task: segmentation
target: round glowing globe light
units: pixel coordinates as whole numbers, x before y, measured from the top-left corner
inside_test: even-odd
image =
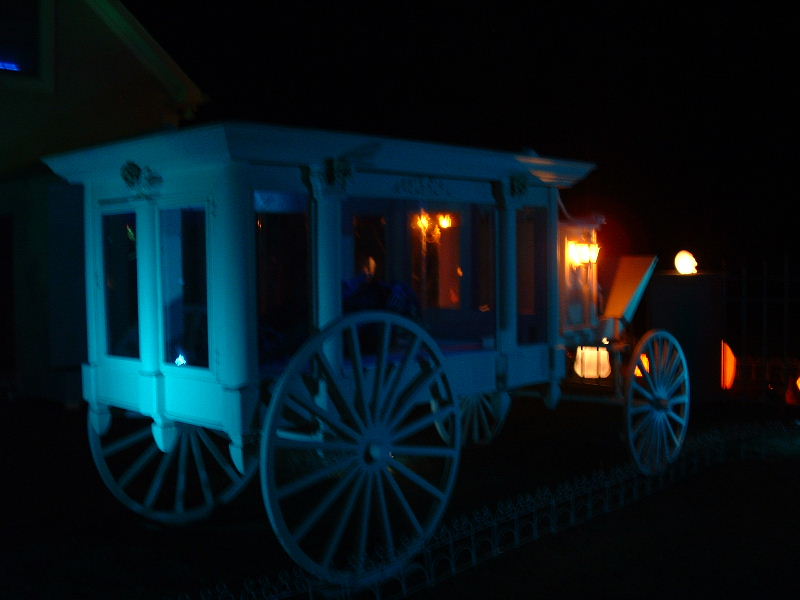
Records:
[[[689,274],[697,274],[697,262],[692,254],[689,251],[683,250],[676,254],[674,261],[677,272],[684,275]]]

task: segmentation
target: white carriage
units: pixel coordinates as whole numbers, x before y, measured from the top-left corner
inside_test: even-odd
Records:
[[[651,330],[638,340],[625,339],[628,325],[655,265],[655,257],[624,256],[601,315],[596,270],[598,220],[581,222],[566,218],[557,192],[586,176],[592,165],[540,157],[375,137],[243,123],[225,123],[150,135],[44,159],[54,172],[85,189],[88,361],[82,372],[91,450],[103,481],[122,503],[145,517],[172,524],[197,520],[237,495],[257,473],[267,514],[280,543],[295,562],[324,581],[364,585],[390,575],[419,550],[440,522],[454,486],[463,442],[488,443],[498,434],[514,397],[538,396],[553,409],[565,395],[623,405],[631,455],[643,473],[657,473],[678,456],[689,420],[689,378],[683,351],[669,332]]]

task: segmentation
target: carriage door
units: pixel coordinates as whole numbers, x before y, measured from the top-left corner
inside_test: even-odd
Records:
[[[255,196],[256,283],[257,287],[258,342],[259,363],[262,376],[278,375],[286,362],[309,336],[311,329],[311,271],[309,249],[309,229],[308,200],[305,195],[273,192],[257,192]]]
[[[206,211],[199,207],[160,210],[161,273],[163,316],[163,350],[165,362],[180,366],[209,367],[207,291],[206,236]]]

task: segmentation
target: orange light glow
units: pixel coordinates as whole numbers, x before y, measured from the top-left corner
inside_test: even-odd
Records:
[[[423,211],[417,218],[416,225],[422,232],[426,232],[430,225],[430,220],[428,214]]]
[[[675,266],[678,273],[684,275],[693,274],[697,273],[697,268],[698,263],[690,251],[682,250],[675,255],[674,262]]]
[[[736,358],[730,346],[723,340],[721,342],[721,389],[728,390],[732,388],[735,380],[736,370]]]
[[[640,361],[644,367],[645,371],[649,373],[650,371],[649,358],[644,354],[640,354]],[[637,364],[634,373],[636,377],[642,377],[643,375]]]
[[[800,406],[800,376],[794,381],[789,383],[786,390],[785,395],[785,400],[786,404],[796,406]]]
[[[567,243],[567,252],[568,258],[573,267],[578,267],[590,263],[596,263],[598,258],[600,246],[595,243],[588,243],[569,241]]]
[[[438,223],[440,228],[444,229],[448,228],[452,226],[452,217],[448,214],[439,214],[438,217]]]
[[[608,349],[604,347],[586,346],[578,346],[577,349],[573,367],[575,372],[579,377],[592,379],[605,378],[610,375],[611,369]]]

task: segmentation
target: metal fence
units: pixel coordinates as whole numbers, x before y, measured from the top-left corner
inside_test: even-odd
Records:
[[[762,400],[771,397],[782,399],[788,387],[794,384],[800,372],[800,263],[785,254],[769,258],[728,260],[723,267],[723,282],[724,338],[737,358],[736,376],[732,390],[748,397],[756,397]]]

